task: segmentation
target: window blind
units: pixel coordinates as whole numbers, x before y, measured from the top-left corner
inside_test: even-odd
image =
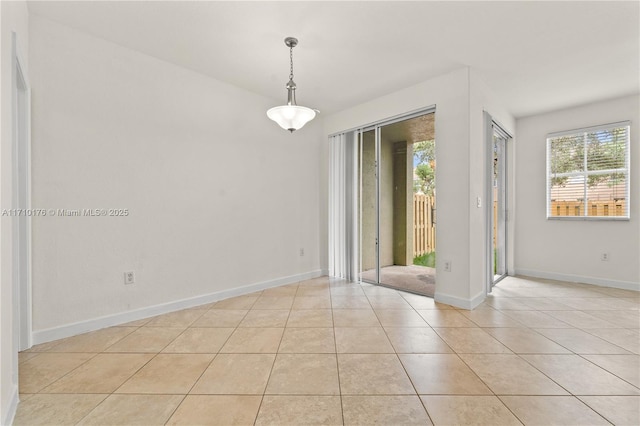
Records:
[[[329,161],[329,202],[328,223],[329,233],[328,237],[329,249],[328,263],[330,276],[356,281],[360,270],[358,261],[359,257],[358,249],[359,245],[357,221],[357,193],[357,144],[355,140],[355,132],[348,132],[329,137],[330,156]]]
[[[623,122],[551,134],[547,138],[547,218],[629,218],[629,133],[630,129],[629,122]]]

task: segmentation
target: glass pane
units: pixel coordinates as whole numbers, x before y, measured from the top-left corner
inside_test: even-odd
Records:
[[[626,162],[626,145],[627,139],[626,128],[620,128],[610,129],[593,132],[587,134],[587,167],[588,171],[604,170],[621,169],[625,168]],[[602,175],[595,177],[594,181],[602,182],[608,179],[608,175]]]
[[[506,158],[505,154],[506,146],[506,139],[494,133],[493,140],[493,180],[492,197],[493,215],[492,219],[493,229],[493,245],[492,262],[494,281],[502,277],[507,273],[506,266]]]
[[[435,138],[413,143],[413,177],[414,181],[413,188],[413,228],[414,264],[433,269],[429,273],[435,276],[436,258],[436,243],[435,239],[436,221],[435,172],[436,168],[435,147]]]
[[[431,113],[393,123],[362,133],[359,150],[361,253],[361,280],[422,294],[433,297],[435,289],[435,115]],[[417,246],[422,250],[417,254]]]
[[[594,185],[589,184],[587,188],[588,208],[588,216],[602,216],[604,217],[611,216],[627,217],[628,204],[626,201],[627,190],[626,186],[627,178],[627,173],[612,173],[605,175],[590,175],[588,179],[595,178],[605,178]]]
[[[377,270],[377,195],[376,170],[376,151],[375,130],[361,133],[360,150],[360,181],[361,225],[361,253],[362,261],[361,280],[374,283],[378,283]]]
[[[584,216],[584,203],[585,193],[584,176],[575,176],[567,177],[565,181],[561,184],[551,186],[550,191],[550,207],[549,216]]]
[[[395,264],[395,260],[399,260],[399,264],[406,264],[405,259],[400,259],[402,253],[398,253],[398,259],[394,255],[395,248],[394,241],[394,230],[397,221],[406,220],[400,213],[395,211],[394,196],[397,189],[402,193],[402,187],[407,186],[399,182],[401,188],[394,187],[394,168],[397,164],[394,161],[394,144],[382,136],[381,140],[379,162],[380,160],[379,174],[380,172],[380,222],[379,226],[380,232],[379,240],[380,248],[380,256],[379,261],[381,269],[381,278],[379,282],[392,285],[385,270]]]
[[[435,138],[434,113],[419,116],[380,127],[379,181],[380,189],[380,284],[430,296],[434,295],[435,287]]]
[[[550,139],[550,169],[552,174],[567,173],[584,170],[584,139],[582,135],[571,135],[569,136],[563,136]],[[562,184],[566,179],[566,177],[554,177],[554,184]]]

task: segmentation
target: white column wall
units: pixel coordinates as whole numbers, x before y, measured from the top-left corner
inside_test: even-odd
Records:
[[[0,51],[1,77],[0,84],[1,102],[0,106],[1,120],[0,169],[0,209],[8,209],[12,208],[13,186],[13,131],[12,127],[13,111],[12,87],[13,83],[12,32],[16,33],[22,59],[28,63],[22,65],[28,68],[29,30],[29,15],[25,1],[1,1],[0,6]],[[1,216],[0,221],[0,424],[9,424],[15,412],[18,400],[17,354],[18,348],[15,344],[14,333],[16,325],[14,322],[15,308],[13,304],[14,298],[13,280],[14,276],[13,263],[13,246],[12,233],[13,219],[9,216]]]
[[[515,133],[515,119],[502,105],[498,98],[493,92],[472,69],[470,75],[470,105],[469,112],[470,138],[469,148],[470,154],[469,169],[470,173],[469,178],[470,233],[469,237],[470,271],[469,281],[471,299],[477,303],[483,299],[487,288],[487,279],[489,275],[487,259],[490,254],[487,249],[487,227],[490,223],[487,217],[487,203],[491,203],[491,194],[486,193],[486,182],[492,171],[487,161],[489,146],[485,139],[483,111],[487,112],[508,132],[515,138],[509,142],[507,149],[507,166],[508,210],[512,210],[515,205],[515,182],[509,178],[514,168],[513,151],[517,149],[517,141]],[[507,243],[507,256],[508,262],[513,258],[514,234],[508,222]],[[481,197],[481,207],[477,208],[477,197]]]
[[[464,68],[430,80],[329,116],[325,119],[325,133],[329,134],[365,125],[434,105],[436,106],[436,154],[438,165],[436,172],[438,201],[436,234],[437,242],[437,264],[438,272],[435,299],[465,307],[470,306],[469,267],[469,160],[469,70]],[[445,259],[452,262],[452,272],[442,272]]]

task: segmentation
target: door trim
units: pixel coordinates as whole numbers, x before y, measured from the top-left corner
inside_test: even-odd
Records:
[[[31,100],[31,91],[28,77],[19,45],[16,32],[12,32],[12,143],[13,159],[12,182],[12,204],[14,208],[25,209],[25,214],[14,217],[12,221],[13,293],[14,307],[14,341],[18,350],[29,349],[32,345],[32,258],[31,254],[32,228],[31,215],[27,214],[31,209]]]
[[[505,239],[504,243],[505,261],[505,273],[497,279],[495,277],[493,273],[493,198],[493,134],[497,133],[505,139],[505,149],[504,155],[505,163],[504,180],[506,185],[504,198],[507,216],[504,222],[508,221],[509,192],[508,181],[508,142],[513,139],[510,133],[486,111],[483,111],[484,125],[484,135],[486,152],[486,159],[485,206],[486,222],[485,220],[486,260],[486,284],[485,286],[487,294],[491,293],[492,287],[501,280],[505,278],[509,274],[507,257],[508,255],[508,227],[505,223]]]

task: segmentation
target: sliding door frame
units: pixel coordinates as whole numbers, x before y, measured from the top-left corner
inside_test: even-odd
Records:
[[[509,274],[508,263],[509,233],[508,229],[509,215],[509,170],[508,163],[510,147],[509,146],[513,138],[510,133],[487,112],[484,112],[485,132],[485,146],[487,150],[486,162],[487,168],[486,191],[486,245],[487,249],[486,262],[487,273],[486,277],[487,285],[486,283],[487,294],[491,293],[493,286]],[[504,273],[497,278],[494,276],[494,241],[493,223],[494,219],[493,206],[493,172],[494,150],[493,138],[496,133],[505,140],[504,146],[503,159],[504,173],[503,171],[504,194],[503,198],[504,212]]]
[[[381,160],[380,156],[381,144],[381,131],[382,127],[399,122],[408,120],[436,112],[436,106],[434,105],[428,107],[392,117],[355,129],[357,131],[359,164],[359,192],[358,196],[359,212],[358,216],[359,228],[359,270],[358,275],[359,281],[386,287],[395,288],[386,285],[380,282],[381,277],[380,256],[380,218],[381,214],[380,210],[381,190],[380,180],[381,174]],[[375,282],[365,281],[360,278],[363,264],[362,257],[363,252],[362,247],[363,232],[362,227],[362,222],[363,204],[361,199],[362,195],[362,172],[363,168],[362,157],[362,152],[364,140],[364,133],[375,130],[375,181],[376,185],[375,192],[376,196],[375,211],[376,219],[375,234],[376,277]]]
[[[379,239],[380,231],[380,184],[379,180],[380,172],[380,130],[379,126],[370,126],[358,130],[358,147],[359,167],[359,173],[358,177],[359,183],[359,190],[357,195],[359,207],[359,213],[357,219],[359,226],[359,264],[358,277],[359,281],[374,284],[379,284],[380,280],[380,267],[379,263],[380,257],[380,243]],[[375,248],[374,252],[375,258],[375,282],[366,281],[361,278],[363,261],[362,259],[363,253],[363,230],[362,226],[363,208],[362,196],[363,188],[363,157],[362,153],[364,149],[364,134],[374,130],[374,160],[375,202]]]

